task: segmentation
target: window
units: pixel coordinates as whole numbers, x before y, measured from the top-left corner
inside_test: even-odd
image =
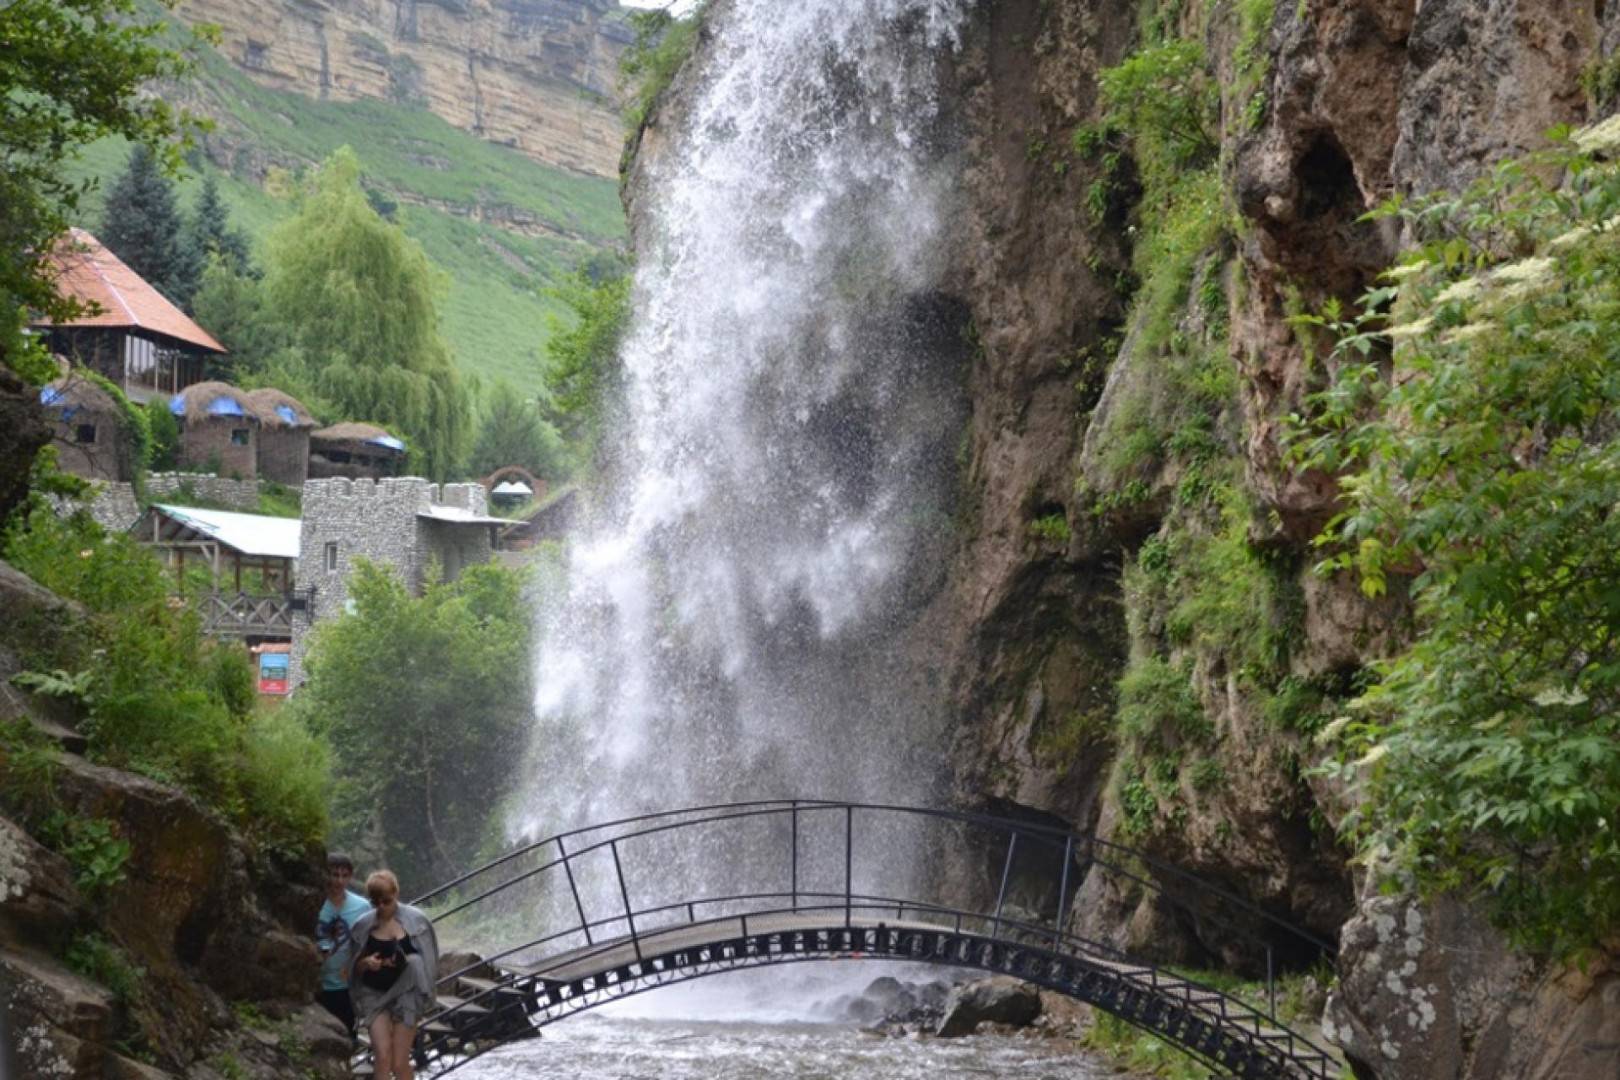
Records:
[[[75,441],[80,444],[95,444],[97,435],[97,429],[95,424],[79,424],[76,429],[75,436]]]
[[[232,429],[230,439],[232,445],[241,446],[245,446],[249,445],[250,437],[250,430],[246,428],[241,428],[237,429]]]
[[[324,556],[325,568],[328,573],[333,573],[337,571],[338,567],[338,544],[335,542],[327,542],[324,546]]]

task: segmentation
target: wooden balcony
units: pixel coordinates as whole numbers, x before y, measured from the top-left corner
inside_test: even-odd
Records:
[[[199,607],[203,620],[204,632],[212,636],[255,637],[292,639],[292,612],[303,606],[304,598],[290,594],[259,596],[246,593],[213,593],[200,598]]]

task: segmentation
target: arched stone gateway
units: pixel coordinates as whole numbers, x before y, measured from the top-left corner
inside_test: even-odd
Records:
[[[1277,1020],[1272,975],[1279,957],[1295,964],[1333,955],[1330,945],[1189,874],[1116,844],[1029,823],[959,812],[812,800],[727,804],[641,816],[563,833],[523,846],[419,899],[446,928],[463,923],[453,935],[473,940],[490,959],[441,974],[441,1010],[424,1025],[417,1047],[419,1069],[437,1076],[566,1016],[648,990],[738,969],[851,958],[928,964],[1014,976],[1100,1008],[1169,1041],[1222,1076],[1330,1080],[1340,1072],[1331,1055]],[[1103,878],[1156,894],[1224,942],[1223,958],[1267,973],[1269,1008],[1258,1006],[1073,931],[1075,908],[1095,904]],[[974,910],[941,899],[995,890],[993,907]],[[1181,901],[1160,888],[1176,880]],[[1247,958],[1233,943],[1253,941]]]

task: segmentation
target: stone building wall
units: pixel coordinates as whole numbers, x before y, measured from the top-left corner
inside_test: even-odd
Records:
[[[289,680],[294,689],[301,684],[310,631],[316,622],[343,614],[348,600],[347,581],[357,558],[393,567],[413,593],[420,593],[430,566],[436,563],[453,577],[465,566],[490,559],[492,552],[488,527],[440,522],[417,516],[437,506],[452,507],[481,515],[487,513],[486,494],[480,484],[436,484],[418,477],[371,479],[338,478],[307,481],[303,488],[299,589],[309,594],[307,609],[295,613]]]
[[[115,412],[85,409],[81,407],[74,410],[70,419],[64,420],[59,417],[59,410],[52,409],[51,427],[60,470],[98,482],[130,481],[133,465],[130,443],[123,430],[120,416]],[[80,441],[81,433],[91,435],[89,441]]]
[[[219,417],[185,422],[182,429],[180,452],[182,463],[195,468],[215,468],[220,475],[251,480],[257,477],[257,441],[259,434],[257,423],[236,417]],[[233,443],[232,432],[242,430],[247,432],[245,444]]]
[[[257,433],[257,469],[259,478],[290,486],[301,486],[307,478],[310,447],[309,428],[282,427],[278,428],[261,428]]]

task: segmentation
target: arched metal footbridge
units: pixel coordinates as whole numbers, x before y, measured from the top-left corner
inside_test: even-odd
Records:
[[[564,832],[520,847],[414,901],[434,915],[441,936],[477,943],[484,960],[441,971],[439,1010],[423,1024],[415,1051],[420,1073],[438,1076],[569,1015],[648,990],[738,969],[852,958],[928,964],[1014,976],[1102,1009],[1179,1047],[1217,1075],[1272,1080],[1332,1080],[1340,1070],[1329,1054],[1278,1020],[1273,974],[1280,963],[1297,966],[1332,957],[1332,947],[1207,882],[1120,845],[1054,827],[974,813],[815,800],[726,804],[639,816]],[[1219,962],[1264,975],[1269,993],[1261,1004],[1211,987],[1074,931],[1085,911],[1122,892],[1152,893],[1205,939],[1221,941]],[[994,894],[994,903],[975,911],[943,901],[945,896]]]

